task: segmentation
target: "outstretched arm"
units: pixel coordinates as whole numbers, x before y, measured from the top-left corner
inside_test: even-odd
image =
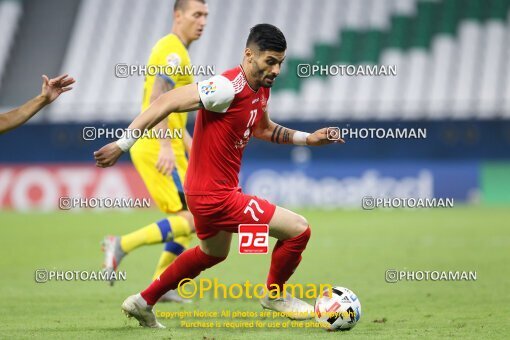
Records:
[[[312,134],[294,130],[278,125],[271,120],[267,111],[265,111],[263,117],[254,128],[253,135],[257,138],[279,144],[287,144],[304,145],[317,146],[334,143],[344,143],[344,140],[340,138],[338,139],[328,138],[328,128],[323,128],[316,131]]]
[[[138,129],[144,131],[152,128],[163,119],[173,112],[186,112],[196,110],[200,107],[200,99],[198,93],[196,84],[190,84],[170,91],[158,97],[158,99],[153,102],[148,109],[134,119],[132,123],[129,125],[128,129]]]
[[[195,110],[199,108],[201,103],[197,88],[197,84],[192,84],[174,89],[160,96],[150,105],[148,109],[134,119],[132,123],[129,125],[128,130],[138,130],[143,132],[152,128],[163,119],[173,112],[186,112]],[[136,141],[133,137],[129,136],[123,138],[118,141],[106,145],[94,153],[97,167],[108,167],[114,165],[123,152],[127,151]]]
[[[51,79],[51,80],[45,75],[43,75],[42,93],[15,109],[0,115],[0,133],[3,133],[19,126],[26,122],[44,107],[54,101],[61,93],[66,92],[72,89],[71,85],[76,81],[72,78],[69,78],[67,74]]]

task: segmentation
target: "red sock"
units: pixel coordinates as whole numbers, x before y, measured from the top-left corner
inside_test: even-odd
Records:
[[[301,254],[305,249],[311,234],[311,230],[309,226],[303,233],[293,238],[277,242],[273,250],[270,269],[266,285],[268,289],[272,289],[271,284],[275,284],[279,286],[280,292],[283,292],[283,285],[290,277],[294,272],[301,260]]]
[[[145,299],[148,305],[154,305],[159,299],[163,295],[168,291],[172,289],[176,289],[180,281],[185,278],[194,278],[200,274],[200,272],[217,264],[223,261],[226,258],[211,256],[204,253],[199,246],[187,250],[178,256],[164,272],[160,275],[159,279],[154,280],[148,288],[141,292],[141,296]]]

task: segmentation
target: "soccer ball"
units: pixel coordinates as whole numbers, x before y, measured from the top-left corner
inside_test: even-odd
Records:
[[[361,305],[359,300],[356,295],[350,290],[346,288],[337,286],[331,289],[326,289],[321,296],[317,297],[315,304],[315,320],[329,330],[350,330],[356,325],[360,318],[361,314]]]

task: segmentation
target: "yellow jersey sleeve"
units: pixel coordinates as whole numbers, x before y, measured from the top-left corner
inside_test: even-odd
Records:
[[[146,76],[144,84],[144,92],[142,104],[142,112],[150,106],[150,100],[155,80],[158,76],[170,84],[172,88],[176,88],[190,84],[194,82],[193,73],[188,70],[192,70],[191,61],[187,50],[178,37],[173,34],[169,34],[158,41],[158,42],[153,48],[147,66],[151,65],[156,66],[159,71],[158,74],[151,74]],[[173,131],[178,129],[184,133],[187,121],[187,113],[172,113],[168,118],[168,127]],[[180,139],[172,139],[172,144],[175,155],[184,154],[184,142]]]
[[[147,65],[154,66],[159,70],[158,75],[152,74],[146,76],[144,86],[144,96],[141,110],[145,110],[150,104],[150,99],[155,79],[159,77],[165,80],[174,88],[184,86],[194,82],[191,63],[187,49],[175,35],[171,34],[159,40],[153,48]]]

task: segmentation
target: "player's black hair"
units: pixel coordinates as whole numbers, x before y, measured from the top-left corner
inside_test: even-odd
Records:
[[[197,1],[202,3],[204,4],[207,2],[204,0],[175,0],[174,7],[174,11],[181,10],[185,9],[186,6],[189,1]]]
[[[258,24],[251,28],[246,44],[246,48],[251,44],[256,44],[260,51],[269,51],[282,52],[286,50],[287,46],[286,40],[284,35],[279,28],[273,25],[269,24]]]

